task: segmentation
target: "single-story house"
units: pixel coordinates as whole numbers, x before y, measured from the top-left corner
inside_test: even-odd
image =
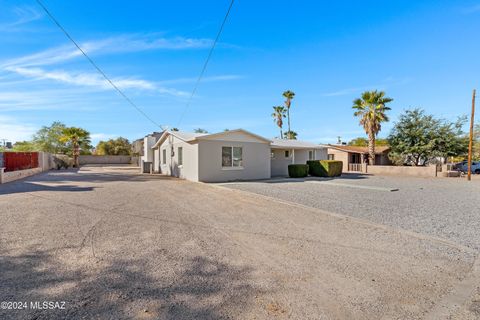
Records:
[[[362,164],[368,163],[368,147],[355,146],[341,145],[327,145],[328,149],[328,160],[338,160],[343,162],[343,171],[345,172],[349,171],[360,172],[362,171]],[[387,146],[375,146],[375,165],[390,165],[392,164],[388,157],[388,154],[391,148]]]
[[[165,131],[159,139],[151,146],[152,154],[153,172],[177,177],[193,181],[214,182],[266,179],[275,176],[288,174],[288,164],[295,163],[305,163],[309,159],[326,159],[327,155],[326,148],[322,146],[295,140],[271,140],[242,129],[236,129],[213,134],[205,133],[194,133],[175,131]]]

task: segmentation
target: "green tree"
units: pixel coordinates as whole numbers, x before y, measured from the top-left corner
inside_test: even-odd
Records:
[[[13,146],[13,151],[18,152],[27,152],[40,151],[38,146],[34,143],[31,141],[19,141],[21,142],[16,142]]]
[[[477,123],[474,128],[474,135],[473,154],[473,158],[476,160],[480,160],[480,123]]]
[[[291,131],[290,122],[290,112],[291,102],[295,95],[295,93],[289,90],[288,90],[284,92],[283,93],[283,97],[286,99],[284,103],[285,103],[285,108],[287,113],[288,131],[287,130],[288,135],[284,138],[289,139],[295,139],[289,136],[290,133],[293,133],[293,131]]]
[[[406,110],[395,124],[388,138],[391,149],[390,156],[394,161],[402,163],[408,163],[416,166],[423,165],[437,157],[442,157],[457,156],[465,153],[468,149],[468,142],[467,137],[461,129],[466,120],[463,116],[453,123],[442,119],[437,119],[432,115],[425,114],[424,110],[418,108],[411,110]]]
[[[100,141],[97,145],[94,152],[98,155],[131,155],[132,147],[128,139],[121,137],[114,139],[110,139],[106,141]]]
[[[367,91],[362,94],[361,98],[354,100],[352,108],[355,110],[354,115],[360,119],[360,124],[364,129],[368,137],[368,141],[369,161],[370,165],[374,165],[375,155],[375,144],[376,136],[381,129],[381,123],[389,120],[385,112],[391,109],[385,105],[394,99],[385,96],[385,91],[374,91]]]
[[[91,149],[90,140],[90,133],[82,128],[74,127],[68,127],[63,130],[62,136],[60,137],[60,141],[69,144],[71,149],[74,161],[74,166],[79,168],[79,163],[78,158],[82,150],[87,150]]]
[[[43,126],[33,137],[33,143],[37,146],[38,150],[51,153],[65,153],[68,151],[66,143],[61,140],[63,133],[66,128],[65,124],[55,121],[49,126]]]
[[[280,131],[280,139],[284,138],[283,137],[283,119],[284,119],[286,115],[286,111],[284,107],[282,106],[274,106],[273,109],[274,111],[271,116],[278,127],[279,127]]]
[[[284,139],[286,139],[297,140],[297,136],[298,136],[297,132],[293,131],[287,131],[285,132],[284,133]]]
[[[353,146],[359,146],[364,147],[368,146],[368,139],[367,139],[363,137],[353,138],[349,143],[348,141],[348,145]],[[375,141],[375,146],[388,146],[388,139],[384,138],[376,138]]]
[[[193,130],[195,131],[193,132],[198,133],[208,133],[208,131],[206,129],[198,128]]]

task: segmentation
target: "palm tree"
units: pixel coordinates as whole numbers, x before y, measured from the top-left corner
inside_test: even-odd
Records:
[[[298,135],[297,132],[293,131],[288,131],[284,133],[284,138],[287,139],[296,140]]]
[[[363,126],[368,137],[368,142],[369,164],[373,166],[375,159],[375,142],[376,136],[381,129],[381,123],[389,121],[385,111],[392,110],[385,105],[394,99],[385,96],[385,92],[376,90],[374,91],[369,91],[363,92],[361,98],[353,100],[353,109],[355,109],[354,115],[360,119],[360,125]]]
[[[285,118],[285,113],[286,111],[284,107],[282,106],[275,106],[273,107],[274,111],[271,116],[273,117],[274,121],[280,129],[280,139],[284,138],[283,137],[283,129],[282,131],[283,125],[283,118]]]
[[[289,90],[288,90],[284,92],[283,93],[283,97],[285,97],[286,98],[285,103],[285,107],[287,112],[288,130],[287,132],[290,133],[292,132],[290,126],[290,113],[289,113],[291,105],[291,100],[294,98],[295,94],[295,93]],[[285,138],[290,139],[291,139],[290,135]]]
[[[90,133],[82,128],[74,127],[68,127],[63,130],[63,134],[60,138],[61,141],[65,143],[70,142],[72,147],[74,162],[74,167],[79,167],[79,163],[78,158],[80,154],[80,146],[90,145]]]

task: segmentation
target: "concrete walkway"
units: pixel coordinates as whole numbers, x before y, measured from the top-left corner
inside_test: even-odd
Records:
[[[447,314],[438,304],[450,305],[464,289],[462,283],[471,283],[475,252],[467,247],[431,236],[401,230],[239,191],[158,176],[138,175],[131,170],[111,169],[103,167],[84,167],[79,171],[54,171],[17,182],[0,186],[0,301],[65,301],[65,310],[0,310],[0,319],[88,319],[92,318],[137,319],[421,319],[432,313]],[[468,310],[462,316],[476,315]]]

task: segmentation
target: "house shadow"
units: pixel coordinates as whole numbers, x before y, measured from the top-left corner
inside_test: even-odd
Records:
[[[146,270],[147,261],[140,259],[127,259],[121,258],[110,260],[94,272],[90,270],[78,268],[73,270],[60,264],[48,251],[33,251],[30,253],[14,256],[2,254],[0,260],[0,296],[2,301],[65,301],[65,309],[45,310],[0,310],[0,319],[190,319],[229,319],[234,315],[239,316],[255,303],[255,296],[262,293],[251,284],[250,275],[252,271],[249,267],[238,267],[206,257],[198,256],[186,261],[180,257],[168,265],[176,267],[174,276],[160,267],[153,268],[153,273]]]

